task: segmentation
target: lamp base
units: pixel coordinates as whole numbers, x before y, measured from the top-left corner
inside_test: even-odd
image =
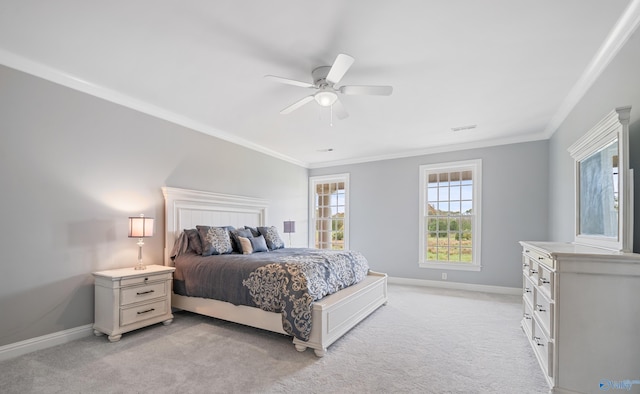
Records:
[[[134,268],[136,270],[146,270],[147,267],[146,266],[141,263],[143,262],[139,262]]]

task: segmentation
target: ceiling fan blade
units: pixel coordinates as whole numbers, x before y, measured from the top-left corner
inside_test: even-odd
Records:
[[[327,75],[326,78],[327,81],[334,84],[338,83],[349,69],[354,62],[354,58],[348,55],[344,54],[339,54],[336,58]]]
[[[352,85],[350,86],[343,86],[339,88],[340,92],[346,95],[377,95],[388,96],[392,94],[393,88],[392,86],[360,86]]]
[[[276,76],[270,75],[265,75],[264,78],[270,79],[277,82],[306,88],[315,88],[315,85],[305,82],[294,80]]]
[[[288,114],[302,106],[307,103],[314,100],[314,96],[312,94],[311,96],[307,96],[280,111],[280,114]]]
[[[332,110],[334,114],[335,114],[337,118],[342,120],[348,117],[349,115],[344,106],[340,100],[336,100],[332,106]]]

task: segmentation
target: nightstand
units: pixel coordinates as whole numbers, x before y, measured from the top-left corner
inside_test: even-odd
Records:
[[[161,322],[166,325],[170,324],[174,318],[171,312],[171,288],[172,274],[176,268],[157,265],[148,265],[145,270],[135,270],[133,267],[103,271],[93,273],[95,280],[95,314],[94,333],[97,337],[106,333],[111,342],[119,341],[123,333]]]

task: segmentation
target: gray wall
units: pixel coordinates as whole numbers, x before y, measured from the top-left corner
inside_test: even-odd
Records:
[[[634,205],[635,209],[634,252],[640,253],[640,54],[640,29],[630,39],[554,134],[550,140],[550,193],[550,208],[549,231],[550,239],[558,241],[574,241],[574,172],[573,161],[566,149],[571,145],[614,108],[628,105],[632,105],[630,128],[630,167],[635,169],[634,180],[635,188]]]
[[[156,236],[145,241],[144,262],[162,264],[164,212],[161,185],[265,198],[270,200],[269,222],[281,228],[283,220],[292,219],[298,222],[296,237],[306,241],[308,170],[82,93],[0,66],[0,221],[0,247],[2,254],[0,281],[0,346],[93,322],[93,271],[122,267],[133,266],[138,258],[136,240],[127,238],[127,217],[142,213],[157,218]]]
[[[448,270],[448,281],[498,286],[521,287],[521,264],[519,240],[546,240],[548,206],[547,185],[548,163],[548,141],[534,142],[406,158],[310,170],[310,176],[349,172],[350,176],[350,247],[364,253],[373,269],[388,273],[392,277],[434,280],[441,280],[442,270],[419,268],[419,165],[474,159],[482,159],[482,268],[480,272]]]

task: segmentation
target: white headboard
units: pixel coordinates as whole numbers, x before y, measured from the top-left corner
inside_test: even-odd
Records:
[[[165,236],[164,265],[173,265],[169,255],[177,238],[184,229],[191,229],[198,225],[221,226],[229,225],[239,228],[245,225],[252,226],[264,226],[267,222],[267,210],[268,204],[266,200],[249,197],[229,195],[169,187],[162,187],[165,200]]]

